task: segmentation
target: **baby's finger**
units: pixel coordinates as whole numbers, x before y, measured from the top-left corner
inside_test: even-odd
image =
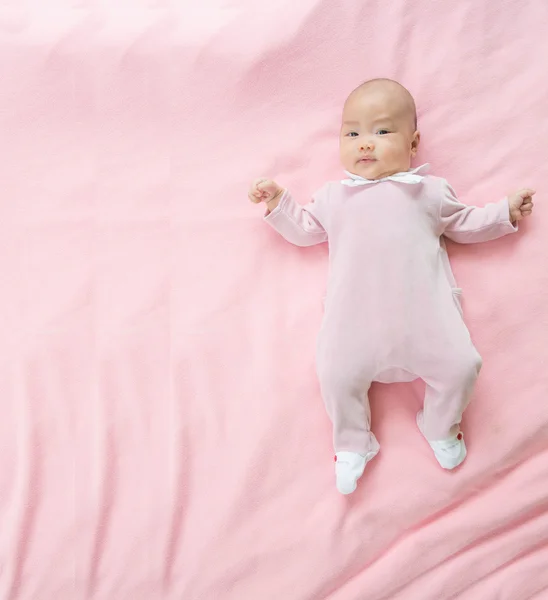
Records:
[[[260,191],[265,192],[266,192],[270,191],[273,186],[275,185],[272,181],[268,180],[263,180],[265,181],[260,182],[257,187]]]
[[[251,186],[250,192],[251,191],[260,192],[260,188],[259,187],[262,182],[266,181],[267,180],[263,178],[259,178],[259,179],[254,180]]]
[[[262,191],[269,195],[274,195],[279,192],[279,187],[278,185],[275,181],[271,180],[267,180],[259,184],[258,188]]]
[[[263,191],[262,190],[259,186],[261,185],[261,180],[258,180],[258,182],[253,184],[249,191],[250,193],[254,193],[257,197],[258,196],[262,195]]]
[[[260,189],[263,185],[264,184],[268,182],[268,179],[266,178],[260,178],[254,181],[254,186],[256,189]]]

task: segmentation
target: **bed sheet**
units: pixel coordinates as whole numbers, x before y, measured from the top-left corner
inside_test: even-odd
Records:
[[[314,0],[259,2],[248,0],[74,2],[3,2],[0,11],[0,286],[0,598],[9,600],[543,600],[548,598],[548,259],[546,182],[548,178],[548,81],[544,58],[548,53],[548,6],[544,0],[437,0]],[[535,212],[516,235],[483,245],[448,247],[463,295],[465,318],[485,365],[464,422],[470,456],[455,473],[441,471],[413,422],[424,392],[420,383],[373,387],[373,427],[382,447],[352,496],[344,497],[335,492],[330,431],[315,376],[314,354],[327,272],[327,249],[290,247],[262,222],[263,210],[247,202],[247,185],[263,174],[280,180],[303,204],[326,180],[341,178],[337,141],[341,103],[352,88],[371,77],[393,77],[407,86],[416,98],[423,141],[417,164],[429,161],[432,173],[448,178],[464,202],[481,206],[525,185],[537,189]]]

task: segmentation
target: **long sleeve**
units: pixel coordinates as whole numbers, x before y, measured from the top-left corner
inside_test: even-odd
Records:
[[[441,199],[439,216],[440,220],[441,233],[451,240],[460,243],[472,243],[489,241],[517,231],[517,227],[510,222],[508,201],[507,197],[496,203],[491,203],[482,208],[464,205],[458,200],[454,191],[448,183],[444,181],[444,188]]]
[[[327,241],[327,233],[320,221],[321,205],[323,198],[323,194],[317,194],[312,202],[304,206],[297,203],[286,189],[276,209],[264,217],[265,221],[278,232],[288,241],[298,246],[310,246]]]

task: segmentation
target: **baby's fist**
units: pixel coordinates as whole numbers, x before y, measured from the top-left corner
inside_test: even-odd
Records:
[[[251,201],[255,203],[268,202],[281,194],[284,190],[277,183],[272,180],[264,178],[261,178],[254,181],[249,191],[248,196]]]
[[[535,193],[535,190],[525,188],[527,189],[522,189],[511,195],[508,198],[510,213],[510,222],[516,222],[532,214],[533,206],[532,197]]]

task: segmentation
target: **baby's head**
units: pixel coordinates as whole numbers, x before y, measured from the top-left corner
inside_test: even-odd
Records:
[[[416,155],[420,139],[420,135],[418,131],[415,104],[413,98],[406,88],[394,81],[387,79],[374,79],[361,85],[350,94],[344,105],[340,138],[340,154],[342,165],[347,171],[368,179],[378,179],[400,172],[409,170],[412,158]]]

